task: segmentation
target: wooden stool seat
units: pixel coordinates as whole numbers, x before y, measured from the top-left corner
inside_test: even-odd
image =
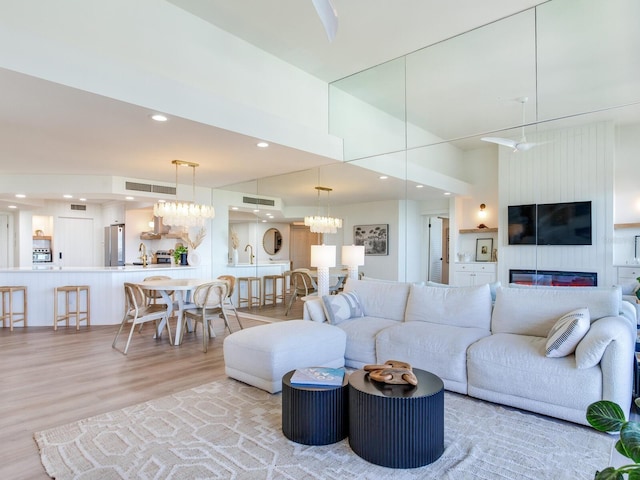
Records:
[[[2,300],[0,306],[1,310],[2,326],[5,327],[7,319],[9,322],[10,331],[13,331],[15,321],[16,322],[22,322],[25,328],[27,325],[27,286],[0,286],[0,292],[2,295]],[[15,292],[22,292],[23,307],[21,311],[14,311],[14,301],[13,297]]]
[[[263,304],[267,305],[268,302],[275,306],[280,299],[284,304],[285,280],[284,275],[265,275],[263,278],[263,285],[262,289],[263,295]],[[270,282],[271,286],[271,290],[269,292],[268,286]],[[280,290],[277,289],[280,285]]]
[[[246,303],[247,307],[252,308],[254,305],[260,307],[262,303],[261,286],[261,277],[250,276],[246,277],[237,277],[238,287],[238,308],[242,307],[242,302]],[[246,284],[246,296],[242,296],[242,288],[243,284]],[[256,288],[254,294],[254,283]]]
[[[68,327],[70,318],[75,316],[76,326],[76,330],[79,330],[81,321],[86,321],[86,325],[90,327],[90,287],[87,285],[76,285],[72,286],[63,286],[54,288],[54,330],[57,330],[58,322],[65,321],[66,328]],[[61,293],[65,293],[65,308],[64,313],[59,313],[58,298]],[[81,292],[85,292],[85,310],[81,309]],[[71,308],[71,301],[75,301],[75,309]]]

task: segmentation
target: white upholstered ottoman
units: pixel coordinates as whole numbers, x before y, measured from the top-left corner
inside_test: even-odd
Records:
[[[314,366],[323,366],[336,368],[343,367],[346,342],[346,333],[340,328],[327,324],[303,320],[292,320],[263,325],[238,331],[226,337],[223,345],[225,372],[228,376],[272,393],[281,392],[283,375],[292,369]]]

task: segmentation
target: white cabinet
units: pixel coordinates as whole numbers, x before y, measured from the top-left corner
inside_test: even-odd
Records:
[[[640,277],[640,265],[633,266],[617,266],[618,275],[617,284],[619,285],[623,285],[635,283],[637,278]]]
[[[497,273],[496,263],[480,262],[471,262],[467,263],[454,263],[454,286],[470,286],[496,282],[497,277]]]

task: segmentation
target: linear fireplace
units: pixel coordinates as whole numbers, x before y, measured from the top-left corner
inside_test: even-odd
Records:
[[[597,273],[593,272],[570,272],[558,271],[536,270],[518,270],[514,269],[509,271],[509,282],[517,284],[528,285],[563,286],[577,287],[584,286],[597,286]]]

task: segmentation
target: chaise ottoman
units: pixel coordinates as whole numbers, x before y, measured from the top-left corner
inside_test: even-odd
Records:
[[[287,372],[299,368],[314,366],[322,366],[336,368],[343,367],[346,344],[346,333],[340,328],[327,324],[303,320],[290,320],[248,328],[233,333],[225,338],[223,345],[225,372],[228,376],[272,393],[282,391],[282,378]]]

